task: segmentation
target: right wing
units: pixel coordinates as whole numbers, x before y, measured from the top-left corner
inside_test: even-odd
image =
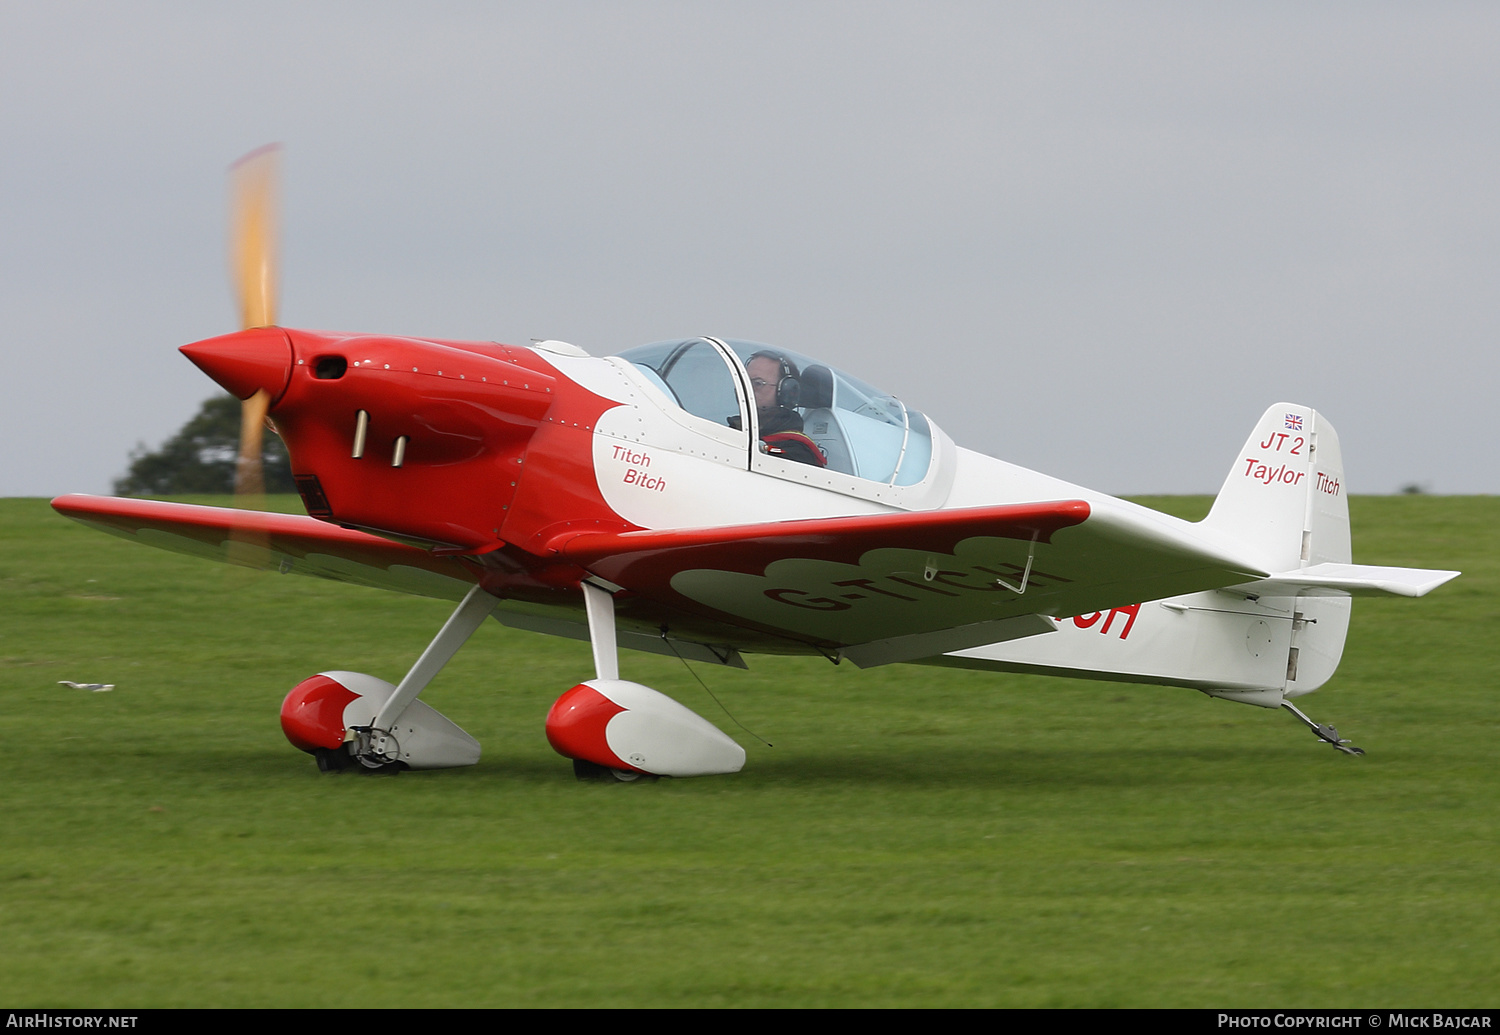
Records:
[[[162,549],[251,568],[300,574],[441,599],[459,600],[477,580],[461,563],[417,548],[308,517],[126,498],[68,495],[51,501],[56,512],[101,531]]]

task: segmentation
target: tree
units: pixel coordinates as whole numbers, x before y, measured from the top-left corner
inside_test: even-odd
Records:
[[[114,491],[118,495],[232,494],[239,445],[241,401],[226,393],[206,400],[196,415],[157,450],[149,452],[143,442],[130,454],[130,465],[126,475],[115,482]],[[289,493],[295,491],[285,446],[277,435],[266,435],[263,456],[266,491],[270,493]]]

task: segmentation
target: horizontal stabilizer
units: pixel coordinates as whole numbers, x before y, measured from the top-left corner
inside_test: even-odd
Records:
[[[1420,597],[1460,575],[1458,571],[1376,566],[1328,562],[1292,571],[1273,574],[1267,578],[1238,587],[1264,594],[1334,593],[1364,596],[1387,594],[1408,597]]]

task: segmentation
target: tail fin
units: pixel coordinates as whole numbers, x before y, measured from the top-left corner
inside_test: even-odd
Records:
[[[1339,439],[1332,426],[1311,408],[1279,402],[1264,413],[1235,461],[1203,526],[1243,544],[1267,571],[1280,573],[1327,562],[1348,564],[1352,559],[1346,490]]]

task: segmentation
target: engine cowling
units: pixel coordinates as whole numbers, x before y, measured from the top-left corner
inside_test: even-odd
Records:
[[[708,721],[671,698],[641,684],[622,680],[594,679],[575,686],[557,699],[547,715],[546,732],[549,741],[558,754],[620,771],[679,777],[733,773],[742,769],[747,755],[742,747]]]
[[[284,699],[280,713],[282,730],[294,747],[325,759],[321,752],[339,752],[347,745],[361,745],[367,753],[365,764],[374,767],[389,763],[412,769],[434,769],[474,765],[482,753],[478,742],[446,717],[419,699],[411,702],[389,731],[370,731],[374,718],[396,689],[395,685],[367,674],[344,671],[320,673],[300,683]]]

